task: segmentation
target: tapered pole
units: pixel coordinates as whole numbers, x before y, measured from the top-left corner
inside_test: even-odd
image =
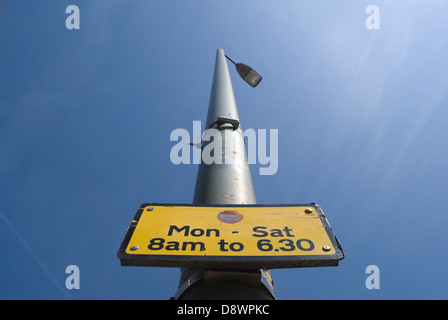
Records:
[[[207,145],[216,140],[204,141],[202,145],[202,160],[199,166],[193,200],[193,204],[227,205],[232,204],[256,204],[255,195],[245,149],[243,131],[240,125],[236,128],[231,123],[225,123],[218,126],[218,117],[228,118],[240,123],[224,49],[217,49],[213,81],[205,129],[216,129],[213,133],[219,133],[221,141],[221,150],[214,150],[214,161],[204,161],[204,157],[210,156]],[[257,270],[209,269],[182,268],[178,291],[175,298],[180,299],[274,299],[274,294],[270,270]]]

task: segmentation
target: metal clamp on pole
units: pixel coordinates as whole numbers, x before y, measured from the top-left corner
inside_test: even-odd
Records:
[[[274,300],[274,293],[272,279],[269,272],[265,270],[208,270],[195,270],[184,282],[179,288],[174,298],[176,300],[220,300],[224,299],[239,300]]]
[[[209,129],[215,125],[216,124],[218,128],[223,125],[225,124],[229,124],[232,125],[234,131],[235,130],[239,128],[240,123],[238,119],[235,119],[227,117],[219,116],[217,120],[211,124],[208,128]]]

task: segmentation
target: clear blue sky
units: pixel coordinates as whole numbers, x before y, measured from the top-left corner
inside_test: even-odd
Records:
[[[206,120],[216,49],[223,48],[231,57],[254,67],[264,78],[255,90],[240,80],[234,69],[230,68],[240,118],[244,128],[279,129],[279,171],[273,176],[259,176],[257,164],[250,166],[258,204],[317,202],[322,207],[347,256],[338,267],[272,270],[277,299],[447,299],[447,267],[448,123],[448,45],[447,2],[443,0],[368,0],[270,1],[140,0],[38,1],[6,0],[0,14],[0,299],[167,299],[176,293],[180,269],[121,267],[115,253],[137,208],[144,202],[191,203],[198,165],[173,165],[170,161],[170,132],[178,127],[192,130],[193,120]],[[81,271],[80,290],[65,289],[65,267],[75,263]],[[367,30],[365,8],[372,3],[380,9],[380,30]],[[65,25],[67,5],[80,6],[80,30],[68,30]],[[367,265],[380,267],[380,290],[368,290],[365,286]]]

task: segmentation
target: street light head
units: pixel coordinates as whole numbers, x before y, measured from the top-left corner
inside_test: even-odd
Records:
[[[256,87],[262,79],[262,78],[255,70],[248,66],[244,64],[240,63],[236,63],[236,69],[240,76],[248,83],[253,87]]]
[[[235,62],[233,59],[226,55],[224,56],[229,59],[231,62],[235,64],[236,68],[237,71],[242,78],[253,87],[256,87],[262,79],[262,77],[253,69],[251,67],[244,64]]]

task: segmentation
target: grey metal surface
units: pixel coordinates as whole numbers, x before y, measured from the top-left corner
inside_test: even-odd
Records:
[[[229,72],[223,50],[219,49],[216,56],[216,61],[214,75],[206,124],[205,128],[213,128],[218,129],[221,134],[222,148],[221,164],[216,163],[209,165],[202,162],[199,166],[193,202],[195,204],[255,204],[256,200],[245,149],[243,132],[240,125],[235,131],[232,126],[225,124],[219,127],[215,123],[220,116],[239,120],[238,113]],[[203,147],[205,150],[207,144],[212,142],[204,142]],[[233,146],[232,148],[226,148],[226,144]],[[231,139],[230,144],[227,140]]]
[[[217,123],[218,117],[225,117],[239,120],[237,108],[225,55],[223,49],[218,49],[217,53],[212,87],[205,129],[212,128],[219,130],[222,146],[221,150],[214,150],[220,154],[221,163],[215,163],[207,164],[202,161],[199,165],[194,195],[193,204],[212,204],[216,205],[237,204],[256,204],[256,200],[245,149],[243,132],[241,126],[236,129],[230,124],[224,124],[218,127]],[[178,291],[175,299],[273,299],[273,284],[269,270],[252,270],[242,274],[236,271],[228,270],[206,270],[194,268],[182,268]],[[202,143],[202,152],[204,153],[211,141]],[[213,281],[209,278],[212,273]]]

